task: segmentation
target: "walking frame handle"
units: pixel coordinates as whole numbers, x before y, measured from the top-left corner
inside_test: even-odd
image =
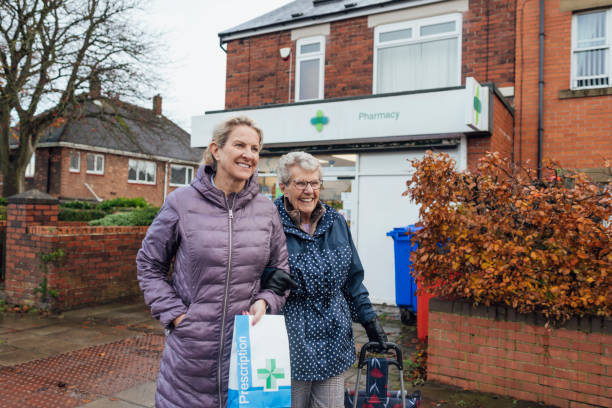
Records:
[[[385,349],[381,351],[379,342],[368,342],[361,347],[357,370],[357,376],[353,399],[353,408],[357,408],[358,393],[359,383],[360,383],[361,369],[367,364],[366,355],[368,352],[375,353],[388,353],[390,350],[395,352],[396,360],[388,359],[388,364],[396,366],[399,370],[400,382],[400,390],[402,402],[402,407],[406,408],[406,396],[403,375],[403,365],[402,352],[400,348],[397,344],[390,342],[385,342]]]

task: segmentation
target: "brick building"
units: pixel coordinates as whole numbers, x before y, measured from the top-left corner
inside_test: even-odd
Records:
[[[516,14],[517,27],[515,121],[515,133],[514,154],[517,162],[537,163],[538,135],[538,85],[541,78],[543,84],[542,105],[542,129],[541,156],[558,162],[562,167],[579,169],[588,173],[594,180],[603,181],[612,179],[612,170],[604,167],[605,160],[612,159],[612,52],[612,0],[546,0],[543,10],[536,1],[520,1]],[[543,39],[542,78],[539,77],[539,53],[540,27],[542,27]],[[540,26],[540,14],[544,18]]]
[[[256,120],[264,131],[264,147],[259,167],[261,191],[271,197],[277,196],[275,167],[280,154],[300,148],[316,155],[324,167],[324,186],[320,197],[344,213],[349,222],[366,271],[366,283],[375,302],[395,303],[394,288],[393,242],[384,235],[393,228],[417,222],[419,209],[401,194],[412,170],[408,160],[421,157],[427,148],[447,152],[456,160],[459,169],[473,169],[485,151],[498,151],[516,162],[537,166],[539,4],[535,1],[513,0],[360,0],[298,0],[218,34],[227,51],[226,96],[225,110],[207,112],[192,121],[192,145],[206,147],[215,124],[230,116],[244,114]],[[605,28],[583,31],[589,35],[611,33],[609,0],[571,1],[546,1],[546,33],[544,67],[544,127],[541,157],[558,159],[563,167],[604,170],[596,163],[600,156],[612,157],[609,84],[610,68],[593,83],[588,77],[576,81],[569,61],[582,51],[571,46],[572,25],[586,9],[607,16],[593,17]],[[610,61],[609,46],[592,45],[608,55],[603,61]]]
[[[158,95],[153,98],[153,109],[148,109],[102,96],[87,100],[66,115],[66,120],[61,126],[49,128],[41,139],[26,171],[26,190],[38,189],[62,200],[100,200],[118,197],[143,197],[151,204],[160,206],[167,195],[176,188],[189,183],[195,172],[202,157],[202,149],[191,148],[189,134],[174,123],[162,115],[162,98]]]

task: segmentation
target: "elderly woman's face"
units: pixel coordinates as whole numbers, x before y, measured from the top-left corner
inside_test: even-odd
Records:
[[[295,209],[298,209],[304,216],[303,221],[308,222],[311,215],[319,199],[320,189],[320,175],[319,170],[312,171],[303,169],[297,165],[290,168],[290,180],[288,185],[280,184],[281,190]]]

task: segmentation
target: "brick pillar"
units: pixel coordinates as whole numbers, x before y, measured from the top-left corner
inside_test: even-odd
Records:
[[[39,255],[44,249],[41,242],[33,240],[27,230],[29,226],[38,225],[56,225],[58,218],[58,199],[37,190],[30,190],[26,192],[7,198],[6,256],[5,277],[5,295],[7,302],[21,304],[35,302],[34,290],[42,280],[43,273],[40,263]]]

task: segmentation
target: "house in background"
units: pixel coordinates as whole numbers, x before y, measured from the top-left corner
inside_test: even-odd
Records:
[[[64,200],[104,200],[119,197],[143,197],[151,204],[160,206],[168,194],[175,189],[190,183],[202,158],[203,149],[190,148],[190,134],[162,115],[162,98],[158,95],[154,97],[152,109],[148,109],[114,99],[100,96],[99,89],[92,89],[90,96],[96,95],[79,106],[75,106],[61,126],[49,128],[42,137],[26,170],[26,189],[34,188]]]
[[[192,120],[192,146],[207,146],[215,124],[230,116],[242,114],[252,117],[264,130],[265,142],[259,164],[260,190],[272,198],[278,195],[276,168],[280,155],[292,150],[305,150],[315,155],[324,166],[324,187],[320,198],[336,208],[347,218],[365,270],[365,280],[373,302],[395,304],[393,241],[385,233],[418,221],[418,207],[402,194],[413,170],[409,160],[421,158],[427,149],[442,150],[455,159],[459,169],[473,169],[485,151],[499,151],[508,156],[512,156],[514,112],[513,107],[515,56],[515,1],[503,0],[335,0],[298,0],[218,34],[227,50],[226,105],[224,111],[210,111]]]

